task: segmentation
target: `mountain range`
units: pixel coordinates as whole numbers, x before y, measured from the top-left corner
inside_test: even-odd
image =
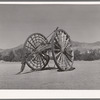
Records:
[[[96,49],[100,49],[100,41],[99,41],[92,43],[88,43],[82,42],[72,41],[72,45],[74,50],[79,50],[81,52],[85,52],[87,50],[93,49],[91,50]],[[23,48],[23,44],[22,44],[18,46],[13,48],[7,49],[0,49],[0,54],[4,56],[9,54],[10,50],[11,51],[15,52],[16,50],[21,49]]]
[[[84,52],[84,51],[92,49],[92,50],[96,49],[100,49],[100,41],[94,42],[95,43],[90,43],[80,42],[72,41],[72,45],[74,49],[75,50],[79,50],[80,52]]]

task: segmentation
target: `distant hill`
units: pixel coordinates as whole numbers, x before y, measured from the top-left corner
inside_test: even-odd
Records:
[[[15,52],[15,50],[22,49],[23,45],[24,44],[22,44],[18,46],[13,48],[7,49],[1,49],[0,54],[6,56],[4,55],[8,55],[10,51],[11,53],[11,51]]]
[[[87,51],[87,50],[91,50],[100,49],[100,41],[99,41],[92,43],[86,43],[82,42],[72,41],[72,46],[74,50],[77,50],[81,52],[79,53],[83,53]],[[16,59],[21,59],[23,51],[22,48],[23,48],[23,44],[22,44],[18,46],[13,48],[7,49],[0,49],[0,56],[1,54],[3,58],[4,57],[8,55],[9,55],[10,52],[14,52],[12,53],[14,54]]]
[[[13,61],[21,61],[23,52],[22,47],[23,49],[23,44],[22,44],[18,46],[13,48],[1,50],[0,53],[0,60],[1,60],[10,61],[8,60]]]
[[[92,49],[92,50],[96,49],[100,49],[100,41],[92,43],[86,43],[80,42],[72,41],[72,43],[74,50],[79,50],[80,52],[84,52],[84,51]]]
[[[72,41],[72,45],[74,50],[85,51],[83,50],[96,49],[100,49],[100,41],[99,41],[92,43],[86,43],[82,42]],[[0,49],[0,53],[4,55],[6,55],[12,50],[14,52],[16,51],[14,50],[22,49],[23,48],[23,44],[22,44],[18,46],[13,48],[7,49]]]
[[[4,49],[0,49],[0,52],[4,51],[2,50]]]

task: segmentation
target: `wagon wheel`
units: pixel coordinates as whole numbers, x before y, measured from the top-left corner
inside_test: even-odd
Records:
[[[54,60],[54,61],[56,65],[59,69],[60,70],[64,71],[65,70],[69,70],[71,67],[72,69],[74,57],[74,53],[71,47],[71,41],[69,36],[64,30],[60,29],[58,30],[56,30],[54,35],[52,37],[52,53]]]
[[[26,54],[26,64],[30,67],[31,67],[35,70],[40,70],[44,68],[45,68],[48,63],[50,58],[49,57],[47,54],[47,51],[44,51],[40,52],[40,48],[41,48],[46,45],[47,45],[48,41],[45,37],[46,36],[41,35],[43,34],[38,33],[34,33],[28,37],[24,45],[24,49],[23,47],[24,51],[25,56]]]

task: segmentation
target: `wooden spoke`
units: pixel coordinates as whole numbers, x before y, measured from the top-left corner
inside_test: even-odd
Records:
[[[26,45],[26,48],[28,48],[32,50],[34,50],[34,49]]]
[[[62,53],[61,58],[61,67],[64,66],[64,57]]]
[[[41,54],[41,57],[45,60],[47,60],[48,56],[44,54]]]
[[[55,46],[58,46],[56,47],[61,48],[59,42],[60,41],[57,41],[56,37],[55,40]]]
[[[70,42],[69,41],[65,47],[66,48],[70,48],[71,46]]]
[[[60,48],[62,45],[61,46],[62,42],[61,44],[62,40],[61,42],[61,36],[59,32],[59,30],[56,34],[57,41],[59,45]]]
[[[45,63],[43,57],[41,57],[42,62],[45,67]]]
[[[31,60],[30,62],[32,65],[33,67],[34,65],[32,61]]]
[[[72,62],[71,57],[69,57],[66,53],[65,55],[68,59],[71,63]]]
[[[68,65],[67,66],[69,65],[70,66],[71,66],[68,58],[65,56],[65,64],[67,62]]]
[[[64,46],[65,48],[69,46],[70,44],[69,37],[66,41],[65,39]]]
[[[30,45],[31,43],[31,46],[35,49],[34,45],[29,41],[28,41]]]
[[[33,38],[31,37],[32,42],[35,46],[34,46],[36,49],[36,46],[34,42]]]
[[[40,55],[39,55],[40,67],[42,67],[42,61]]]
[[[56,61],[58,59],[61,54],[61,52],[59,52],[56,56]]]
[[[66,48],[65,50],[65,54],[66,54],[71,57],[73,57],[72,53],[74,52],[71,50],[68,52]],[[70,54],[70,52],[71,52],[71,53]]]

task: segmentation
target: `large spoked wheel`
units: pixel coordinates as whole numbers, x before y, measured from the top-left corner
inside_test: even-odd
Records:
[[[35,34],[30,35],[27,39],[24,45],[24,49],[23,47],[24,51],[25,56],[26,54],[26,64],[30,67],[31,67],[35,70],[40,70],[45,68],[48,63],[50,58],[49,57],[47,54],[47,51],[41,51],[41,47],[42,48],[47,45],[48,41],[45,37],[46,36],[41,35],[43,34],[37,33],[33,33]]]
[[[60,70],[62,71],[69,70],[71,67],[72,69],[74,57],[74,53],[72,49],[71,41],[69,36],[64,30],[60,29],[58,30],[56,30],[55,33],[52,37],[52,53],[54,60],[54,61],[56,65],[59,69]]]

